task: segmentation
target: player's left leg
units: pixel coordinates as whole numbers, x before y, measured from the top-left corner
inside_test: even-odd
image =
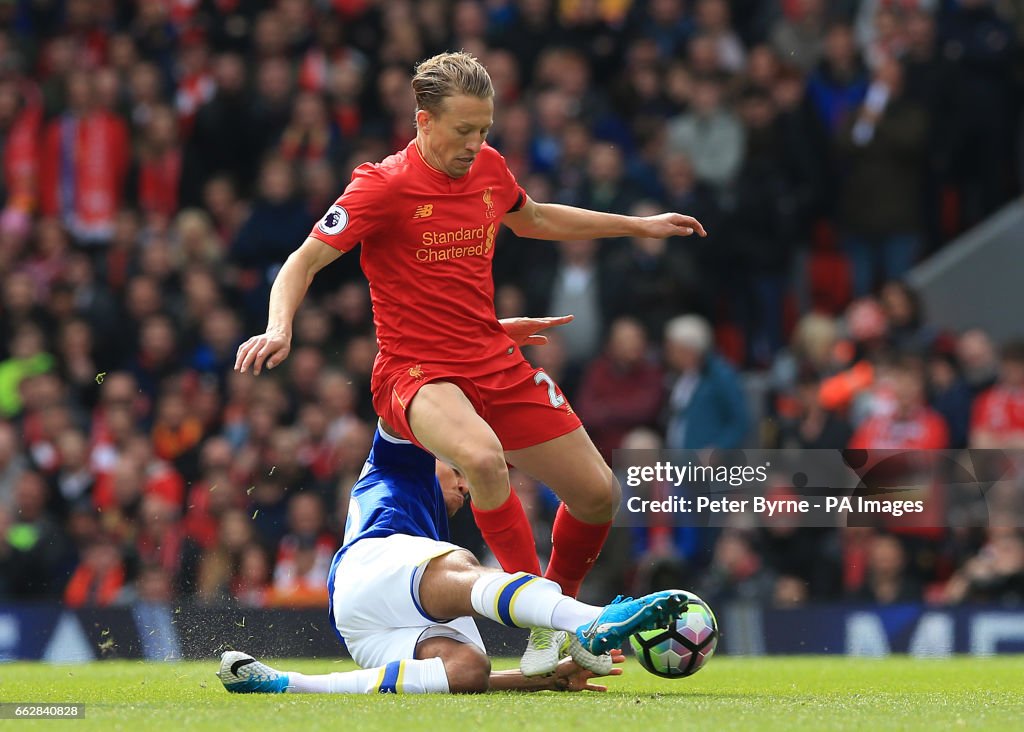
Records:
[[[603,459],[584,429],[580,427],[569,433],[530,447],[505,452],[511,464],[547,486],[563,500],[555,519],[552,534],[552,553],[545,576],[560,585],[565,595],[576,596],[583,580],[597,558],[606,540],[621,498],[621,489],[611,469]]]
[[[555,519],[552,534],[552,553],[545,576],[558,584],[567,595],[575,597],[583,580],[603,546],[620,499],[620,489],[612,473],[592,443],[564,395],[543,371],[531,367],[525,360],[514,368],[479,383],[488,407],[488,420],[504,446],[506,460],[547,485],[563,500]],[[550,673],[558,664],[563,637],[540,628],[531,630],[529,642],[521,663],[521,669],[525,675]],[[576,662],[589,669],[588,660],[578,652]]]
[[[422,660],[440,659],[444,666],[450,693],[482,693],[488,691],[491,663],[484,651],[472,643],[466,643],[450,637],[435,636],[420,641],[417,645],[416,658]]]

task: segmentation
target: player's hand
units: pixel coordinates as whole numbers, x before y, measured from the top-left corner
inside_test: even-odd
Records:
[[[702,237],[707,236],[707,232],[699,221],[693,217],[675,213],[666,213],[655,216],[643,217],[639,219],[641,230],[640,236],[646,238],[667,238],[673,236],[688,236],[695,233]]]
[[[573,315],[531,318],[526,317],[501,319],[499,322],[505,330],[508,335],[518,346],[529,345],[542,345],[548,343],[548,338],[538,333],[549,328],[565,324],[573,320]]]
[[[234,369],[244,374],[250,367],[257,376],[261,371],[264,365],[271,370],[285,360],[290,351],[290,336],[275,330],[260,335],[251,337],[238,348]]]
[[[591,679],[599,677],[597,675],[579,666],[570,659],[564,659],[559,663],[552,677],[552,688],[558,691],[577,692],[581,691],[604,692],[608,690],[606,686],[590,683]],[[625,657],[619,649],[614,649],[610,651],[614,665],[624,663]],[[622,674],[622,668],[613,668],[608,675],[617,676]]]

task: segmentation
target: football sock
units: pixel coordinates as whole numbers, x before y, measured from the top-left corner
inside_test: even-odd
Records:
[[[476,612],[506,626],[525,628],[539,627],[573,631],[585,622],[592,622],[603,609],[581,603],[562,595],[558,585],[548,580],[521,572],[513,574],[495,572],[483,575],[474,584],[471,591],[471,603]]]
[[[507,572],[525,572],[535,575],[541,575],[532,529],[518,496],[513,489],[508,498],[498,509],[482,510],[473,505],[473,512],[478,528],[503,569]]]
[[[574,632],[582,625],[589,625],[600,615],[604,608],[599,607],[580,602],[574,598],[565,596],[555,607],[552,616],[551,625],[552,629]]]
[[[289,672],[289,684],[285,690],[290,693],[361,694],[386,693],[449,693],[449,685],[443,660],[439,658],[411,659],[393,662],[383,667],[346,672],[337,672],[320,675],[308,675]]]
[[[566,596],[574,597],[578,594],[581,583],[597,558],[607,538],[612,523],[591,524],[581,521],[570,514],[563,502],[557,511],[552,530],[552,551],[545,577],[558,584]]]

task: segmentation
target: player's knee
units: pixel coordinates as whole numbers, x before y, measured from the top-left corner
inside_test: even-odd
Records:
[[[468,550],[464,549],[459,549],[442,556],[448,560],[450,569],[457,572],[478,571],[481,566],[477,557]]]
[[[585,504],[578,506],[569,506],[570,510],[582,520],[593,523],[603,523],[612,520],[617,513],[621,500],[621,487],[615,475],[607,465],[602,464],[599,474],[599,478],[593,481],[591,489],[587,492]]]
[[[507,470],[504,455],[500,444],[491,445],[487,444],[468,447],[461,452],[456,458],[456,464],[463,471],[472,490],[478,490],[484,486],[505,481],[498,481]]]
[[[477,647],[466,644],[456,653],[449,654],[444,660],[450,693],[483,693],[488,691],[491,668],[490,659]]]
[[[425,587],[429,588],[436,583],[441,583],[445,590],[446,594],[451,594],[453,586],[470,586],[485,570],[481,566],[477,558],[469,551],[460,549],[433,559],[429,562],[421,580],[420,591],[422,596]]]
[[[610,481],[609,504],[609,520],[613,519],[617,513],[620,507],[622,499],[622,492],[621,485],[614,473],[609,468]]]

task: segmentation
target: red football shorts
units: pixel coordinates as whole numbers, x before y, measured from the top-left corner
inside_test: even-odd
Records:
[[[566,434],[581,426],[581,422],[556,384],[542,369],[534,368],[524,359],[506,369],[486,376],[468,377],[452,372],[448,366],[442,367],[422,364],[396,371],[382,380],[381,387],[372,395],[376,413],[403,437],[419,445],[413,436],[407,420],[407,410],[418,390],[425,384],[436,381],[448,381],[459,387],[470,401],[477,412],[495,432],[505,450],[516,450],[536,445]]]

